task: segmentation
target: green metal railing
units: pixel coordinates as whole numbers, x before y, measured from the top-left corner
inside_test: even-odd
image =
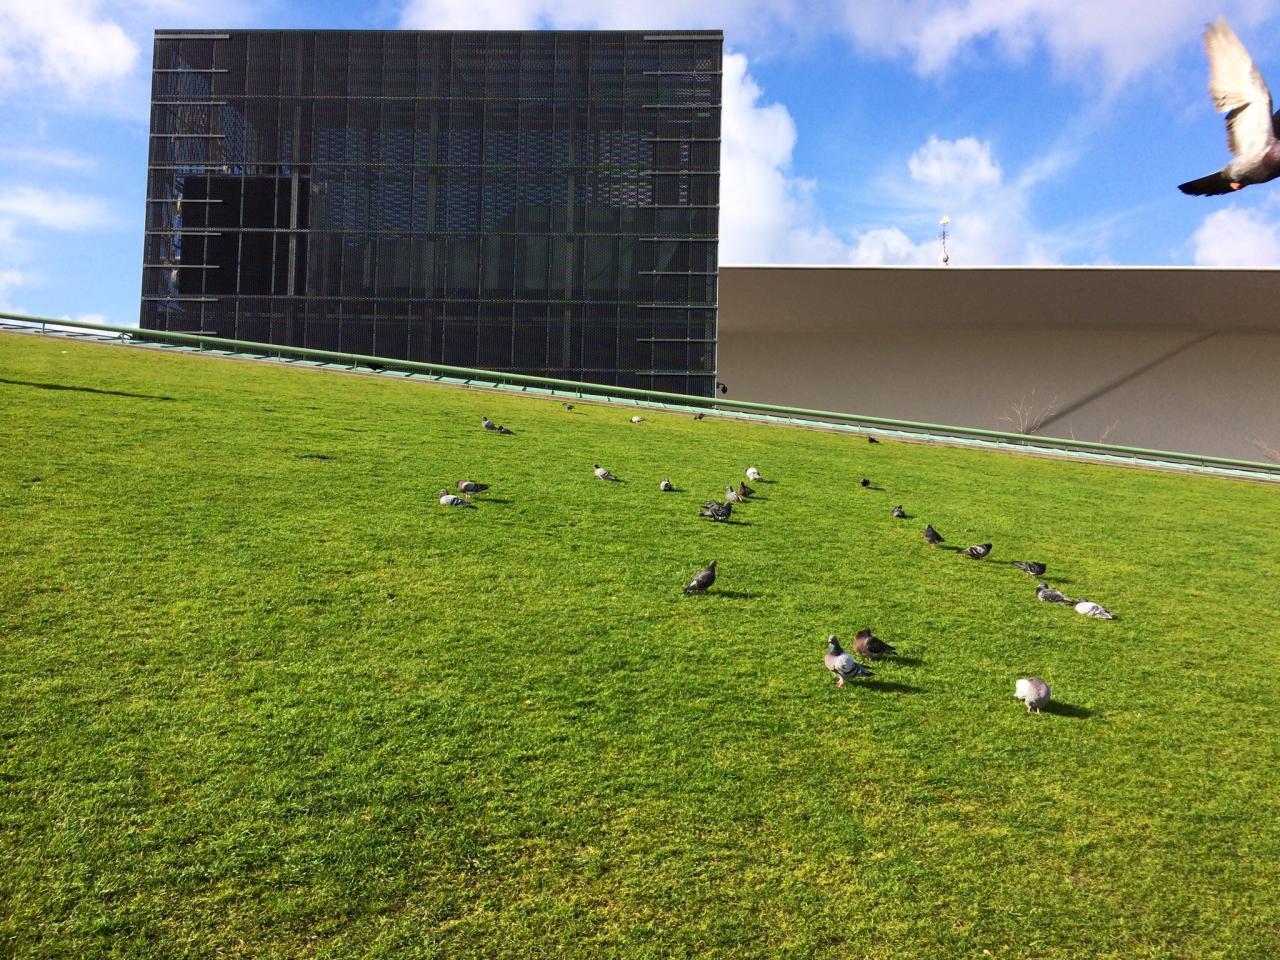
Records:
[[[1280,464],[1196,454],[1073,440],[959,426],[937,424],[715,397],[711,398],[640,388],[631,388],[536,376],[286,345],[228,339],[206,335],[143,329],[0,312],[0,318],[42,327],[69,327],[108,332],[124,340],[184,344],[264,357],[298,357],[351,367],[369,367],[457,379],[469,383],[499,386],[509,384],[583,397],[628,398],[697,410],[750,412],[797,420],[875,428],[944,438],[971,438],[1051,451],[1089,452],[1107,456],[1163,464],[1187,464],[1229,468],[1280,477]]]

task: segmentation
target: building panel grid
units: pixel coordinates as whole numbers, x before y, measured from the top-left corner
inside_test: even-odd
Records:
[[[718,32],[562,32],[158,31],[155,40],[142,314],[144,328],[207,331],[214,335],[709,395],[715,383],[718,210],[722,35]]]

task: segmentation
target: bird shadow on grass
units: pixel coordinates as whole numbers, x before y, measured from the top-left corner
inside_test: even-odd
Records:
[[[923,688],[912,685],[890,680],[883,680],[873,679],[860,682],[858,686],[876,690],[884,693],[915,694],[924,692]]]
[[[709,592],[709,596],[721,597],[733,600],[753,600],[758,599],[763,595],[747,591],[721,590],[717,590]]]
[[[85,392],[95,394],[167,401],[176,401],[177,398],[165,395],[152,395],[63,384],[37,382],[0,378],[0,383],[38,388],[47,390]]]
[[[959,552],[966,548],[955,545],[943,543],[945,544],[937,544],[938,549],[945,551]]]
[[[512,503],[513,501],[506,498],[490,497],[485,497],[477,501],[478,503],[495,504],[506,505]]]
[[[1058,701],[1052,701],[1042,708],[1042,712],[1059,716],[1081,719],[1085,719],[1094,716],[1095,711],[1070,703]]]

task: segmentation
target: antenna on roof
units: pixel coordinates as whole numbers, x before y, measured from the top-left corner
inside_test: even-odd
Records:
[[[939,222],[941,229],[940,237],[941,245],[941,251],[940,262],[944,267],[949,265],[948,238],[947,228],[950,222],[950,217],[945,214]]]

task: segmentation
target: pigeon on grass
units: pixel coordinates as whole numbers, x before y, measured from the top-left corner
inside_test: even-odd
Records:
[[[867,478],[862,478],[859,482],[860,486],[864,489],[868,489],[871,485],[871,481]]]
[[[607,469],[602,467],[598,463],[594,465],[594,472],[595,476],[602,480],[609,481],[619,481],[620,478]]]
[[[891,514],[892,518],[902,519],[906,518],[907,515],[902,505],[897,505],[892,509]]]
[[[756,491],[753,488],[749,487],[743,482],[739,481],[737,493],[741,498],[745,499],[753,496]]]
[[[630,418],[630,422],[633,424],[638,424],[644,422],[644,418],[637,415]]]
[[[932,546],[935,546],[940,543],[945,542],[945,539],[933,528],[931,524],[927,524],[923,532],[923,537],[926,542]]]
[[[727,485],[725,490],[726,502],[729,503],[738,503],[742,502],[744,498],[741,497],[732,485]]]
[[[475,505],[462,498],[450,493],[445,489],[439,490],[439,501],[441,505],[453,507],[463,507],[476,509]]]
[[[660,482],[659,487],[660,491],[667,492],[674,492],[674,487],[669,479],[664,479]]]
[[[1038,599],[1044,602],[1058,603],[1068,605],[1074,605],[1075,601],[1071,600],[1059,591],[1050,587],[1044,582],[1040,582],[1037,586],[1036,595]]]
[[[1101,619],[1114,620],[1115,616],[1097,603],[1084,598],[1082,598],[1074,604],[1074,608],[1077,613],[1087,616]]]
[[[482,427],[486,430],[495,431],[499,429],[497,425],[486,416],[482,416]]]
[[[728,521],[732,515],[733,507],[732,503],[722,503],[712,500],[707,502],[700,511],[700,516],[712,519],[714,521],[721,522]]]
[[[490,485],[470,480],[460,480],[457,484],[457,489],[464,494],[470,495],[482,492],[489,489]]]
[[[873,671],[859,662],[850,654],[843,650],[836,636],[830,635],[828,639],[827,651],[824,657],[824,664],[834,677],[834,682],[837,687],[843,687],[847,678],[873,675]]]
[[[873,436],[868,436],[866,441],[870,444],[878,444],[881,442]]]
[[[693,420],[701,420],[705,418],[705,414],[700,412],[693,414]]]
[[[1031,576],[1041,576],[1045,573],[1047,568],[1044,563],[1029,561],[1013,561],[1013,565]]]
[[[496,429],[499,434],[504,435],[514,435],[514,432],[502,425],[498,425]]]
[[[1039,713],[1050,701],[1050,687],[1043,679],[1035,677],[1017,679],[1015,686],[1014,698],[1024,702],[1028,713],[1033,712]]]
[[[879,638],[874,636],[870,628],[860,629],[855,638],[854,649],[861,655],[872,661],[876,660],[884,656],[895,656],[899,653],[895,648],[885,643]]]
[[[716,571],[717,561],[713,559],[707,566],[697,573],[684,589],[685,595],[691,595],[695,593],[703,593],[714,584],[717,575]]]
[[[561,405],[566,412],[574,410],[574,404],[566,402]]]
[[[754,467],[748,467],[745,472],[746,479],[747,479],[753,482],[759,482],[762,478],[758,470]]]
[[[989,554],[992,548],[992,543],[985,543],[983,544],[976,544],[962,550],[960,554],[971,559],[983,559]]]

